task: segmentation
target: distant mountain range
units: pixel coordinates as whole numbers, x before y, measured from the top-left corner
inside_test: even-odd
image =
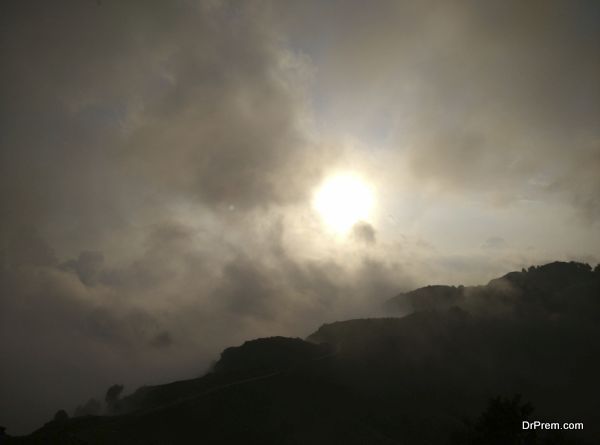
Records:
[[[405,444],[561,444],[600,443],[600,269],[585,264],[558,262],[510,273],[481,287],[429,286],[399,295],[385,303],[391,317],[394,313],[410,314],[395,318],[349,320],[324,325],[305,340],[280,337],[253,340],[225,350],[211,372],[200,378],[143,388],[124,398],[112,397],[108,415],[90,415],[81,407],[78,418],[61,414],[28,437],[7,438],[9,444]],[[534,432],[521,430],[521,420],[540,420],[550,422],[584,422],[583,432],[561,431]]]

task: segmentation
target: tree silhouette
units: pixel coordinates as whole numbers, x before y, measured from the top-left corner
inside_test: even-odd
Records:
[[[119,408],[119,398],[124,388],[124,385],[115,384],[108,388],[105,398],[106,405],[108,413],[113,413],[118,412]]]
[[[58,422],[62,422],[68,420],[69,417],[67,413],[64,409],[59,409],[55,414],[53,418],[53,421]]]
[[[451,444],[456,445],[534,445],[538,443],[535,431],[522,429],[522,421],[529,419],[534,410],[533,406],[529,403],[523,403],[519,394],[511,398],[495,397],[490,400],[486,409],[476,421],[467,421],[464,429],[455,433],[451,439]]]

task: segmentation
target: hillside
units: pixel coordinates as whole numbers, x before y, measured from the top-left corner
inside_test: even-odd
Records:
[[[473,314],[488,316],[513,316],[526,315],[534,317],[559,317],[569,315],[579,317],[596,316],[600,307],[600,265],[593,270],[590,265],[574,262],[555,262],[537,267],[533,266],[518,272],[511,272],[482,286],[448,286],[442,285],[428,286],[397,295],[386,302],[385,307],[391,313],[401,313],[437,309],[447,309],[454,306],[462,308]]]
[[[600,271],[580,263],[554,263],[508,274],[481,287],[426,287],[394,298],[387,307],[413,305],[414,313],[400,318],[358,319],[325,324],[305,340],[277,337],[256,340],[225,350],[211,372],[200,378],[140,389],[118,401],[111,416],[86,416],[52,421],[28,437],[8,439],[9,444],[181,444],[196,443],[219,444],[443,444],[464,427],[464,418],[476,419],[492,397],[520,395],[534,406],[533,414],[523,410],[530,420],[584,422],[584,434],[547,432],[528,437],[529,444],[558,444],[597,443],[600,438],[600,401],[597,390],[600,371]],[[518,443],[519,428],[512,433],[516,442],[491,442],[476,438],[467,443]]]

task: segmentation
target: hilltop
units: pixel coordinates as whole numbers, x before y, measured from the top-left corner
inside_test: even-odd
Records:
[[[502,396],[488,409],[509,406],[531,419],[584,422],[584,434],[573,432],[562,434],[543,433],[528,438],[530,444],[573,444],[600,439],[600,407],[596,392],[600,370],[600,270],[581,263],[554,263],[507,274],[484,285],[470,287],[432,286],[399,295],[386,304],[391,311],[412,306],[413,313],[402,317],[346,320],[324,325],[305,339],[278,337],[253,340],[224,351],[212,370],[203,377],[140,389],[114,403],[108,416],[59,417],[29,436],[9,439],[9,444],[70,443],[85,444],[181,444],[196,443],[219,444],[419,444],[446,444],[455,433],[465,429],[464,418],[476,419],[491,398]],[[520,428],[500,423],[508,432],[515,441],[522,433]],[[532,403],[535,410],[532,415],[527,405],[520,406],[515,394]]]

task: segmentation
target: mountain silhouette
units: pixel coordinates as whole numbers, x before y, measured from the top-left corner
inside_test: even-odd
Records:
[[[211,371],[202,377],[163,385],[143,387],[118,401],[118,412],[111,415],[60,416],[28,436],[5,440],[11,444],[305,444],[564,444],[597,443],[600,439],[600,400],[598,391],[600,371],[600,269],[585,264],[557,262],[505,275],[479,287],[430,286],[396,296],[386,304],[391,316],[398,309],[410,314],[399,317],[348,320],[323,325],[306,339],[275,337],[249,341],[240,346],[225,349]],[[584,431],[543,431],[523,432],[520,423],[525,420],[551,422],[583,422]]]
[[[492,316],[505,316],[560,317],[568,314],[580,317],[596,317],[600,306],[599,292],[600,280],[600,269],[598,265],[594,270],[587,264],[572,262],[554,262],[537,267],[533,266],[518,272],[511,272],[500,278],[494,279],[484,286],[450,286],[438,285],[425,287],[397,295],[385,303],[385,308],[391,313],[398,312],[402,313],[427,310],[446,309],[453,307],[460,307],[473,314]]]

